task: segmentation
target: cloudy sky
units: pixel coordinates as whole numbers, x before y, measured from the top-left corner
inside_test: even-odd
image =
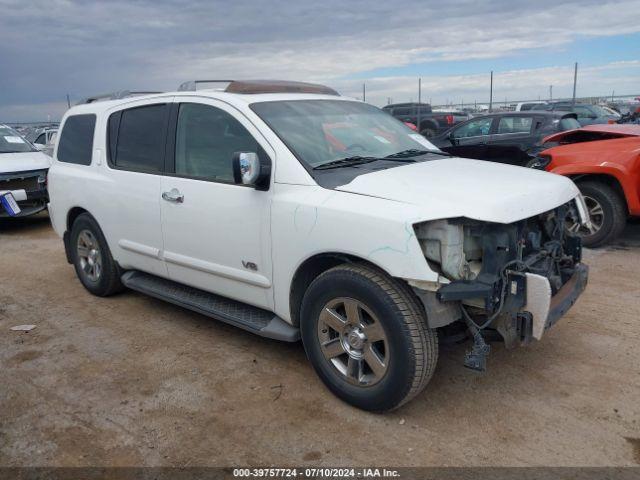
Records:
[[[0,122],[58,119],[65,109],[67,92],[73,102],[92,94],[117,90],[172,90],[185,80],[199,78],[277,78],[327,83],[346,95],[361,96],[363,82],[367,86],[367,101],[383,106],[390,98],[395,102],[417,100],[417,78],[422,77],[423,98],[433,103],[488,102],[489,72],[494,69],[494,100],[547,98],[552,84],[554,97],[571,96],[574,61],[580,62],[578,95],[640,94],[640,0],[605,1],[509,0],[488,1],[338,0],[244,0],[140,1],[0,0]]]

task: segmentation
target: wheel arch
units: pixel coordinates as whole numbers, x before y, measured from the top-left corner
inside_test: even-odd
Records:
[[[326,252],[313,255],[302,262],[297,268],[292,278],[289,291],[289,305],[291,320],[293,325],[299,325],[300,315],[300,311],[304,295],[308,288],[315,278],[324,272],[338,265],[345,263],[355,263],[367,265],[390,276],[384,269],[372,262],[356,255],[337,252]]]
[[[618,178],[613,175],[605,173],[589,173],[585,174],[576,174],[568,175],[569,178],[575,182],[578,187],[581,183],[589,181],[602,183],[613,189],[619,196],[623,202],[627,213],[629,213],[629,207],[625,193],[625,192]]]
[[[67,213],[65,224],[65,229],[62,235],[66,258],[68,263],[71,264],[73,263],[73,259],[70,242],[70,236],[72,227],[75,221],[81,214],[86,213],[90,214],[87,210],[82,207],[76,206],[70,209]]]

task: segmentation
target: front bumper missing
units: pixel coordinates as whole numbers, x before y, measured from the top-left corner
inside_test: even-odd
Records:
[[[546,330],[553,326],[570,308],[585,289],[588,281],[588,266],[576,262],[572,276],[553,294],[549,278],[536,274],[511,272],[507,277],[509,288],[505,297],[502,312],[490,325],[501,333],[508,349],[520,343],[528,343],[531,338],[540,340]],[[481,304],[487,306],[490,298],[497,298],[498,289],[496,285],[475,281],[457,281],[441,287],[437,293],[438,300],[446,305],[459,302],[479,308]],[[488,308],[487,315],[491,315]]]
[[[539,341],[545,331],[552,327],[573,305],[585,289],[588,282],[588,266],[578,263],[572,276],[558,291],[555,296],[551,296],[551,288],[547,279],[539,275],[526,273],[526,303],[521,310],[531,313],[533,320],[532,337]]]

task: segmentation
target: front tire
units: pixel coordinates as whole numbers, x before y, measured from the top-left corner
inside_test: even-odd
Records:
[[[87,213],[83,213],[77,217],[72,226],[70,237],[70,248],[76,273],[83,286],[92,294],[103,297],[111,295],[120,291],[124,288],[120,280],[120,271],[112,256],[105,238],[98,224],[92,216]]]
[[[301,311],[301,334],[306,353],[317,374],[329,389],[339,398],[361,409],[372,411],[385,411],[397,408],[410,400],[423,390],[430,379],[437,363],[438,345],[435,331],[428,328],[422,310],[406,285],[371,267],[361,265],[345,264],[326,271],[313,281],[304,296]]]
[[[437,131],[434,129],[430,127],[426,127],[428,128],[423,129],[421,133],[421,135],[428,139],[431,138],[435,137],[437,135]]]

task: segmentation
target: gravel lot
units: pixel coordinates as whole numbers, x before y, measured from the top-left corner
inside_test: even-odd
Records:
[[[92,297],[80,284],[45,216],[0,223],[0,466],[264,465],[457,465],[591,465],[640,465],[640,254],[640,223],[631,224],[619,244],[602,250],[584,252],[591,269],[590,285],[578,304],[540,343],[508,352],[494,344],[487,374],[477,374],[462,367],[465,345],[443,347],[435,376],[425,392],[402,409],[385,415],[369,414],[343,404],[325,389],[307,362],[301,344],[283,344],[258,337],[172,305],[130,291],[108,299]],[[10,326],[33,323],[38,326],[29,333],[11,331]]]

